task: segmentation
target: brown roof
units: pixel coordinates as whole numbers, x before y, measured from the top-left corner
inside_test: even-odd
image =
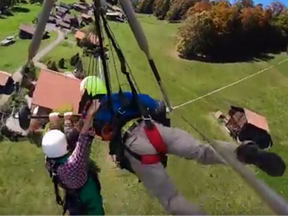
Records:
[[[73,108],[73,112],[77,113],[78,111],[79,103],[81,99],[80,86],[80,80],[66,76],[60,73],[46,69],[42,69],[39,76],[33,96],[32,104],[43,107],[51,109],[58,109],[64,105],[71,105]]]
[[[70,14],[66,14],[63,18],[62,20],[66,22],[70,22],[71,20],[75,18],[74,16]]]
[[[82,40],[85,36],[85,32],[83,32],[79,30],[77,31],[76,31],[75,35],[74,35],[76,39],[78,39]]]
[[[87,6],[79,4],[74,4],[74,7],[77,7],[82,10],[87,10]]]
[[[97,45],[99,41],[98,42],[98,38],[95,34],[91,33],[88,33],[87,37],[86,35],[86,33],[79,30],[75,33],[74,37],[75,35],[75,38],[81,40],[85,38],[86,36],[89,41],[90,39],[90,41],[92,44]]]
[[[32,25],[25,24],[22,24],[19,26],[19,30],[24,31],[33,35],[35,31],[35,27]]]
[[[252,111],[245,108],[243,109],[247,120],[247,124],[248,123],[255,126],[268,132],[269,132],[269,127],[267,121],[265,117],[258,114]]]
[[[87,36],[87,40],[88,38],[92,44],[97,45],[99,41],[98,42],[98,37],[94,34],[93,33],[89,33]]]
[[[70,24],[66,23],[61,20],[57,20],[56,24],[57,22],[57,25],[60,25],[61,27],[70,28]]]
[[[83,13],[81,15],[82,18],[87,19],[91,19],[92,17],[90,15]]]
[[[8,78],[12,75],[8,73],[3,71],[0,71],[0,84],[1,86],[5,86],[8,80]]]

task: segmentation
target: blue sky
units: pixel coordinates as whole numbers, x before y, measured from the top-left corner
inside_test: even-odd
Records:
[[[272,1],[273,0],[254,0],[255,5],[256,4],[260,3],[264,5],[265,6],[269,5]],[[288,8],[288,0],[279,0],[279,2],[281,2],[287,6]],[[229,1],[233,3],[234,1],[235,0],[231,0]]]

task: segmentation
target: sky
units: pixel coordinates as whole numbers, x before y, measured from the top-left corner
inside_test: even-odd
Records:
[[[273,1],[271,0],[253,0],[254,4],[259,4],[260,3],[264,5],[262,6],[266,6],[268,5]],[[288,7],[288,0],[280,0],[278,1],[284,4]],[[231,0],[229,1],[233,3],[234,1],[235,0]]]

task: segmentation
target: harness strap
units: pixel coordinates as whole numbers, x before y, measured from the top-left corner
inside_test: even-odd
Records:
[[[166,155],[167,153],[167,148],[163,141],[163,140],[155,124],[153,124],[153,128],[146,128],[146,125],[144,128],[145,133],[149,141],[155,149],[157,153],[155,154],[144,155],[140,155],[132,151],[131,149],[124,145],[124,147],[130,155],[131,154],[135,159],[140,160],[142,164],[155,164],[161,162]],[[128,122],[123,126],[122,131],[122,136],[124,133],[124,138],[128,136],[142,121],[142,119],[135,119]]]

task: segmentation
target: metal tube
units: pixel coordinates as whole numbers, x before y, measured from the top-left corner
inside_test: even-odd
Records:
[[[129,24],[131,29],[138,44],[140,49],[144,52],[148,60],[150,66],[159,86],[167,106],[169,109],[169,111],[172,111],[173,109],[171,104],[167,93],[164,87],[161,79],[153,59],[150,53],[149,48],[148,42],[143,30],[139,22],[136,17],[131,1],[132,0],[119,0],[120,3],[128,19]]]
[[[28,50],[28,59],[27,63],[31,61],[33,59],[37,52],[40,46],[41,40],[42,42],[43,32],[45,31],[46,25],[50,15],[51,10],[52,11],[54,4],[57,0],[45,0],[42,7],[42,10],[38,19],[37,26]]]

